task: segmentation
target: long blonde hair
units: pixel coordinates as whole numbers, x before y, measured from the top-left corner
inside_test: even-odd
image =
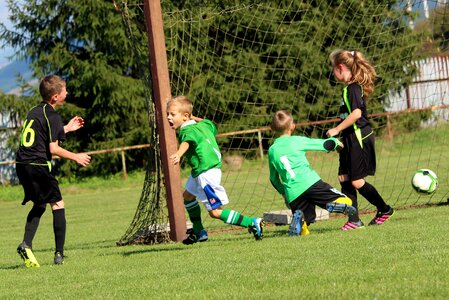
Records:
[[[352,51],[337,49],[330,54],[329,58],[333,67],[342,64],[344,65],[351,71],[352,77],[349,83],[358,83],[362,87],[365,99],[366,97],[367,99],[374,89],[374,81],[376,77],[376,73],[374,67],[364,56],[361,52],[357,51]]]

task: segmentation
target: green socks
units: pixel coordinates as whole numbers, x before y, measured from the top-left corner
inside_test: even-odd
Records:
[[[192,223],[193,231],[198,234],[204,228],[202,224],[201,217],[201,209],[199,204],[197,200],[190,201],[184,200],[184,205],[186,210],[187,210],[190,220]]]
[[[241,226],[242,227],[246,227],[246,228],[253,224],[253,219],[242,215],[239,212],[232,210],[227,209],[223,209],[220,217],[221,218],[219,219],[228,224]]]
[[[234,211],[236,210],[223,209],[219,219],[228,224],[235,225],[247,228],[253,224],[253,218],[251,218],[241,215],[240,212]],[[199,204],[197,200],[191,201],[184,200],[184,204],[185,208],[188,213],[190,220],[192,223],[193,231],[198,234],[202,230],[204,229],[201,219],[201,209]]]

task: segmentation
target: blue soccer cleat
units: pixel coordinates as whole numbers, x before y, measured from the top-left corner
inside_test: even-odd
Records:
[[[262,218],[253,218],[253,225],[249,226],[248,228],[248,232],[253,234],[256,240],[261,240],[263,237],[263,228],[265,224]]]
[[[204,229],[202,229],[199,234],[198,237],[198,241],[200,242],[204,242],[208,240],[208,234],[206,230]]]
[[[301,210],[300,211],[299,209],[294,212],[292,220],[289,227],[289,235],[292,236],[300,236],[303,226],[304,220],[304,216]]]
[[[326,204],[326,208],[330,213],[334,212],[341,213],[351,216],[357,213],[357,209],[354,207],[350,205],[344,203],[330,202]]]
[[[193,228],[191,228],[187,230],[186,234],[188,235],[187,238],[182,241],[183,244],[190,245],[199,242],[204,242],[208,240],[208,234],[206,230],[204,229],[201,230],[199,234],[196,234],[193,230]]]

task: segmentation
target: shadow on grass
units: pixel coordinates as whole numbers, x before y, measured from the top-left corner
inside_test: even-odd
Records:
[[[0,265],[0,270],[14,270],[19,269],[23,267],[23,268],[27,268],[23,265],[23,263],[15,265]]]
[[[188,250],[187,246],[171,247],[166,247],[162,248],[158,246],[159,247],[152,247],[151,245],[147,245],[148,248],[136,250],[128,251],[121,253],[122,256],[127,257],[134,255],[144,254],[149,253],[157,252],[170,251],[181,251]],[[127,246],[122,246],[125,247]]]
[[[90,242],[73,244],[69,243],[69,245],[66,244],[64,251],[81,250],[92,250],[92,248],[99,249],[108,249],[117,248],[116,244],[116,240],[111,239],[109,240],[105,240]],[[33,248],[33,252],[35,253],[52,252],[52,254],[55,250],[54,247],[49,247],[45,248],[39,248],[37,249]]]

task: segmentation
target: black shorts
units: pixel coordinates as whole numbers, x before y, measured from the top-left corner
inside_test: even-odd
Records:
[[[55,177],[52,175],[47,166],[43,166],[17,163],[16,166],[16,172],[20,182],[23,187],[25,196],[22,205],[29,201],[31,201],[37,205],[57,202],[63,199],[62,198],[58,183]]]
[[[293,213],[299,209],[303,212],[306,223],[313,223],[316,217],[315,206],[317,205],[322,208],[326,209],[326,204],[330,202],[334,201],[342,197],[347,197],[345,195],[327,183],[319,180],[302,194],[296,198],[293,202],[290,203],[290,207]]]
[[[339,161],[339,166],[338,175],[348,175],[351,182],[352,181],[365,178],[365,177],[374,175],[376,170],[375,141],[374,134],[372,134],[372,130],[368,127],[369,132],[365,132],[362,128],[362,133],[366,137],[362,140],[363,148],[361,148],[360,144],[355,134],[351,134],[342,139],[344,146],[343,150],[340,152]]]

